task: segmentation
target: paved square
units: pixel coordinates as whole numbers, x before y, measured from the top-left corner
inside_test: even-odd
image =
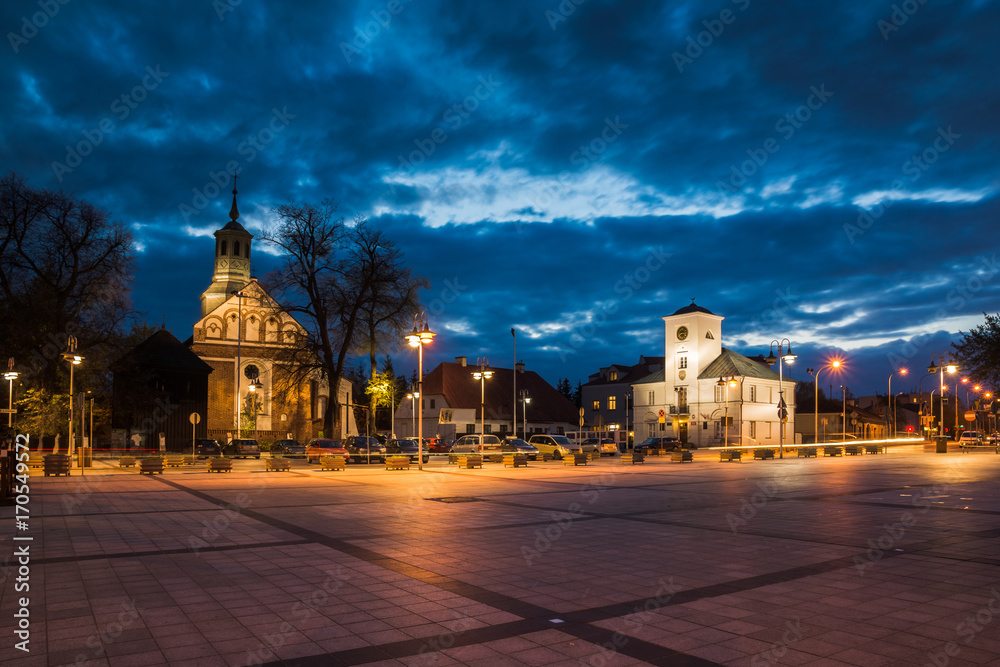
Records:
[[[674,464],[664,456],[633,467],[607,458],[580,468],[542,461],[517,470],[493,463],[472,471],[435,460],[420,471],[386,471],[376,464],[326,472],[297,461],[290,472],[265,472],[262,460],[236,461],[232,473],[208,474],[203,463],[152,477],[100,463],[84,476],[46,477],[32,471],[26,530],[17,530],[14,506],[0,507],[0,631],[1,665],[594,665],[971,665],[1000,665],[1000,455],[988,452],[935,454],[918,445],[893,447],[887,455],[719,463],[715,452],[696,452],[694,463]],[[29,653],[17,649],[17,631],[22,598],[27,598]],[[27,575],[14,551],[29,547]]]

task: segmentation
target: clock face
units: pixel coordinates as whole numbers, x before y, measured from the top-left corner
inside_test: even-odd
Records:
[[[687,327],[682,326],[677,329],[677,340],[683,341],[687,339],[689,333]]]

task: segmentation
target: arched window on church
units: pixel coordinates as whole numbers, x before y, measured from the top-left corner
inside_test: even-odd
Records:
[[[233,247],[233,256],[238,258],[240,255],[240,245],[238,240],[234,240]]]
[[[227,318],[226,338],[232,340],[237,340],[239,337],[239,324],[237,315],[234,313]]]
[[[250,244],[248,241],[245,247],[245,258],[248,259],[250,258]]]
[[[265,323],[265,336],[266,342],[278,342],[278,322],[276,318],[270,316]]]
[[[225,256],[227,253],[227,241],[225,240],[221,240],[220,244],[220,256]]]
[[[259,325],[260,321],[258,317],[252,314],[247,320],[245,337],[247,341],[254,342],[258,342],[260,337],[259,330]]]

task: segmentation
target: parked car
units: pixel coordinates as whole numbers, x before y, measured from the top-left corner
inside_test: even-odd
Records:
[[[450,451],[451,443],[441,438],[435,438],[424,438],[424,444],[425,450],[431,453],[447,453]]]
[[[261,455],[259,444],[257,440],[249,439],[234,439],[222,448],[222,453],[226,456],[237,458],[245,458],[252,457],[259,459]]]
[[[272,458],[284,457],[287,458],[302,458],[306,457],[306,446],[293,439],[282,439],[274,442],[270,449]]]
[[[615,441],[609,438],[589,438],[580,443],[584,452],[600,451],[601,456],[613,456],[618,453],[618,447]]]
[[[1000,446],[1000,433],[994,432],[989,437],[989,445]]]
[[[678,437],[650,437],[640,443],[635,445],[634,450],[638,452],[646,453],[650,450],[659,450],[672,451],[681,449],[683,445]],[[690,450],[696,448],[689,445]]]
[[[350,436],[341,441],[341,446],[346,450],[350,461],[357,462],[364,462],[373,461],[381,463],[384,462],[386,450],[385,445],[380,444],[374,436]]]
[[[967,430],[962,432],[959,439],[959,444],[963,446],[973,446],[982,444],[982,437],[979,432]]]
[[[338,440],[317,438],[310,441],[305,450],[305,456],[308,463],[319,463],[321,458],[325,456],[338,456],[342,457],[346,460],[348,457],[348,452]]]
[[[524,440],[519,438],[508,436],[503,440],[501,448],[504,453],[513,453],[526,455],[529,460],[537,460],[540,453],[538,449]]]
[[[530,437],[528,442],[539,450],[540,453],[547,453],[552,454],[553,458],[560,459],[565,455],[583,453],[580,445],[570,440],[566,436],[562,435],[535,434]]]
[[[388,455],[408,455],[411,461],[416,462],[419,456],[418,445],[416,439],[392,439],[385,442],[385,453]],[[422,462],[426,464],[429,460],[429,453],[425,446]]]
[[[502,448],[500,439],[495,435],[487,434],[481,436],[480,434],[468,434],[460,437],[450,449],[451,453],[480,453],[480,438],[482,438],[482,451],[485,453],[496,453],[500,452]]]
[[[212,439],[196,439],[195,444],[195,454],[197,458],[205,458],[222,456],[222,448],[216,440]]]

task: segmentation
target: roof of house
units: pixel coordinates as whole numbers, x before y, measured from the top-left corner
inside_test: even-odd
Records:
[[[601,385],[618,384],[631,384],[644,377],[650,373],[649,366],[658,366],[662,368],[664,364],[664,357],[654,357],[644,356],[639,363],[634,365],[616,364],[606,367],[609,368],[615,368],[620,371],[618,379],[614,380],[610,380],[606,377],[601,377],[583,384],[582,387],[589,387]]]
[[[721,377],[748,377],[779,381],[779,373],[766,364],[761,356],[752,358],[742,355],[726,348],[722,348],[721,354],[714,360],[699,374],[698,379],[711,379]],[[658,370],[632,383],[639,384],[661,383],[665,381],[665,370]],[[782,378],[786,383],[795,381],[786,375]]]
[[[212,367],[196,355],[183,343],[165,329],[160,329],[127,352],[112,365],[112,370],[122,370],[131,366],[142,366],[178,372],[199,373],[207,374],[212,372]]]
[[[692,303],[675,311],[672,315],[679,315],[692,313],[699,312],[714,315],[716,315],[707,309],[697,305],[696,305],[692,299]]]
[[[481,393],[485,387],[485,406],[487,419],[502,420],[511,418],[514,399],[514,371],[510,369],[490,367],[494,375],[481,386],[481,380],[476,380],[472,374],[479,368],[451,362],[443,362],[425,376],[423,382],[424,395],[443,395],[451,408],[474,408],[478,411],[481,405]],[[516,382],[519,403],[521,390],[525,390],[531,399],[527,411],[529,421],[542,421],[576,423],[578,419],[578,408],[534,371],[518,372]],[[518,405],[518,416],[522,407]]]

